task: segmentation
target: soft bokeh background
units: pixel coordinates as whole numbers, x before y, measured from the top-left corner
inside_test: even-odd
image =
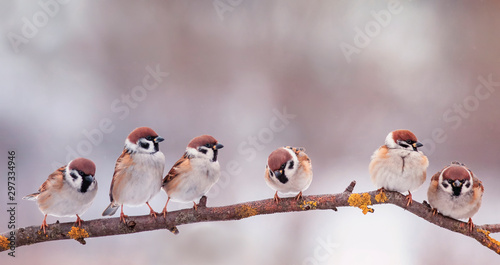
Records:
[[[35,203],[21,200],[22,196],[34,192],[52,171],[77,155],[92,159],[97,164],[98,194],[92,207],[83,216],[84,220],[97,219],[108,203],[108,192],[115,162],[130,131],[139,126],[150,126],[167,140],[161,144],[168,169],[181,156],[188,141],[199,134],[213,134],[225,147],[219,155],[224,177],[209,195],[208,206],[218,206],[273,197],[273,192],[264,182],[263,173],[267,154],[281,145],[305,146],[313,162],[315,179],[305,195],[342,192],[351,180],[357,180],[357,191],[373,190],[367,168],[371,153],[382,144],[388,132],[400,128],[411,129],[425,145],[423,149],[430,161],[428,172],[432,175],[454,159],[466,163],[483,182],[485,189],[482,207],[474,218],[476,224],[499,223],[500,155],[500,83],[500,5],[494,1],[398,1],[393,4],[383,1],[257,1],[244,0],[188,1],[107,1],[103,3],[75,0],[65,3],[43,0],[48,11],[35,1],[7,1],[0,4],[2,39],[0,43],[1,63],[0,119],[1,171],[6,172],[7,150],[15,150],[17,166],[17,226],[40,225],[43,218]],[[375,207],[376,213],[364,216],[358,208],[341,208],[338,212],[320,211],[259,216],[239,221],[194,224],[179,227],[181,233],[176,236],[163,230],[130,235],[91,239],[83,246],[74,241],[59,241],[18,248],[14,260],[4,252],[0,255],[1,264],[51,263],[94,264],[341,264],[498,264],[499,256],[472,239],[437,227],[397,207],[388,205]],[[5,177],[0,194],[0,231],[7,231]],[[151,203],[159,212],[167,198],[162,191]],[[363,47],[346,57],[341,48],[356,42]],[[413,195],[416,201],[425,200],[429,180]],[[149,211],[144,207],[125,209],[129,215],[142,215]],[[481,85],[480,78],[497,82],[489,90]],[[169,210],[192,207],[188,204],[171,203]],[[140,87],[145,79],[148,84],[160,83],[149,90]],[[148,69],[158,69],[163,76],[151,77]],[[372,37],[360,37],[367,29]],[[284,121],[279,112],[290,114]],[[52,223],[58,219],[50,216],[47,220]],[[375,17],[383,19],[381,27]]]

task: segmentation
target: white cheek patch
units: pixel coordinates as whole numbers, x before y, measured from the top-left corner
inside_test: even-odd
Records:
[[[154,144],[154,142],[152,141],[147,140],[143,138],[141,138],[138,142],[138,144],[137,145],[133,144],[135,151],[139,151],[141,153],[154,153],[156,152]],[[143,147],[143,144],[147,144],[147,148]],[[130,150],[132,150],[131,148]]]
[[[207,152],[205,153],[201,152],[203,151],[198,151],[200,150],[193,148],[189,147],[186,149],[186,153],[190,156],[192,157],[203,158],[212,159],[213,155],[213,150],[209,148],[207,148],[201,147]]]
[[[467,192],[473,188],[473,179],[469,171],[470,179],[468,180],[464,183],[462,188],[463,192]]]
[[[297,170],[299,166],[299,162],[297,157],[295,153],[291,149],[287,148],[285,148],[290,154],[292,157],[292,161],[287,162],[285,169],[287,177],[288,176],[293,176]],[[289,167],[292,162],[293,160],[293,168],[289,168]]]
[[[463,186],[463,191],[469,191],[472,187],[473,185],[471,181],[466,181]]]
[[[474,181],[473,177],[471,173],[471,171],[470,171],[467,169],[466,169],[469,174],[469,181],[464,185],[465,191],[468,191],[473,188],[473,183],[474,185],[473,181]],[[470,187],[465,186],[467,185]]]
[[[452,191],[452,187],[451,184],[450,184],[446,182],[441,182],[439,183],[440,185],[443,189],[444,190],[450,193],[454,192]]]
[[[74,188],[77,189],[81,186],[83,178],[80,176],[76,170],[71,170],[71,172],[68,170],[66,170],[65,173],[65,179],[67,183]],[[78,177],[76,179],[72,177],[72,174],[76,176]],[[69,165],[68,166],[69,168]]]
[[[147,151],[151,153],[152,153],[156,152],[154,142],[152,141],[145,141],[149,144],[148,147]]]
[[[200,156],[204,157],[211,160],[214,156],[214,150],[211,148],[202,147],[205,151],[205,153],[204,153],[200,151]]]

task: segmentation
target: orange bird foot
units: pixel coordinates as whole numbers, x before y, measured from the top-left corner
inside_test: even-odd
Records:
[[[432,209],[432,214],[433,216],[437,215],[438,212],[437,209],[433,208],[435,209]]]
[[[274,200],[278,205],[281,199],[278,195],[278,194],[277,190],[274,196]]]
[[[128,216],[123,213],[123,205],[121,206],[120,221],[123,221],[124,224],[126,224],[126,218],[128,218]]]
[[[471,234],[473,230],[475,225],[473,223],[471,218],[469,218],[468,223],[468,229]]]
[[[303,196],[302,197],[302,192],[301,190],[297,196],[295,196],[295,200],[297,201],[301,200]]]
[[[81,226],[84,221],[80,218],[78,214],[76,215],[77,217],[77,219],[75,223],[78,227],[82,227]]]
[[[408,195],[406,197],[405,195],[407,202],[407,207],[409,207],[412,203],[413,199],[412,201],[412,195],[410,191],[408,191]]]
[[[148,202],[146,202],[146,203],[150,210],[150,216],[156,218],[158,213],[153,210],[151,206],[150,206]]]
[[[43,221],[41,226],[40,229],[43,229],[44,234],[46,234],[46,228],[48,228],[48,226],[46,222],[46,220],[47,214],[46,214]]]

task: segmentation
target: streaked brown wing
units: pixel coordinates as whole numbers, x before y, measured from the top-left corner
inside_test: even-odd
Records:
[[[123,169],[127,168],[133,164],[133,162],[130,152],[129,154],[125,148],[122,153],[119,158],[118,158],[116,163],[112,181],[111,183],[109,195],[110,197],[110,201],[113,202],[113,195],[112,195],[115,182],[117,182],[121,180],[121,176],[125,173]]]
[[[63,183],[63,180],[62,180],[66,166],[61,167],[51,174],[49,176],[45,182],[41,185],[37,193],[41,193],[49,189],[53,186],[55,187],[53,188],[61,188]]]
[[[441,171],[438,172],[432,176],[431,181],[435,181],[437,182],[439,181],[439,177],[441,173]]]
[[[480,188],[482,193],[483,191],[484,193],[484,186],[483,186],[481,181],[477,178],[473,176],[473,188]]]
[[[191,169],[190,161],[186,153],[185,153],[182,158],[177,161],[170,170],[163,180],[163,182],[162,186],[164,186],[171,181],[177,177],[181,174]]]

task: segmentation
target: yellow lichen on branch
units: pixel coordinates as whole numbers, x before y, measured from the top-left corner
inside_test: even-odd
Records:
[[[370,194],[366,193],[359,194],[355,193],[349,196],[348,202],[350,206],[358,207],[358,208],[362,209],[363,213],[365,215],[369,212],[373,212],[373,209],[369,208],[368,205],[371,205],[371,198]]]
[[[74,239],[80,242],[81,242],[82,239],[89,237],[89,234],[83,229],[79,227],[74,227],[74,226],[70,229],[72,230],[68,232],[68,236],[72,239]]]
[[[380,203],[384,203],[384,202],[388,201],[388,199],[384,191],[382,190],[375,196],[375,200]]]
[[[245,218],[253,216],[257,214],[258,213],[257,210],[247,205],[243,205],[236,210],[238,215],[242,218]]]
[[[385,203],[398,206],[438,226],[475,239],[484,246],[500,254],[500,242],[491,237],[489,233],[500,233],[500,224],[494,224],[478,225],[472,233],[464,227],[460,229],[456,228],[467,224],[441,215],[431,215],[429,205],[415,201],[408,207],[406,196],[398,192],[387,190],[375,190],[363,193],[352,193],[356,182],[352,181],[343,193],[335,194],[329,194],[309,196],[304,196],[301,200],[285,199],[278,203],[273,199],[216,207],[205,207],[206,197],[200,201],[200,206],[197,212],[188,209],[170,212],[166,219],[166,223],[161,221],[151,220],[150,215],[136,216],[134,221],[127,222],[128,229],[122,229],[118,217],[92,220],[86,222],[84,227],[88,228],[88,231],[74,226],[72,222],[58,224],[57,229],[50,229],[46,235],[38,226],[33,226],[15,230],[16,239],[14,243],[8,238],[13,234],[7,232],[0,235],[0,252],[8,250],[15,243],[15,247],[71,238],[85,245],[85,238],[118,235],[163,229],[167,229],[174,233],[179,233],[175,226],[209,221],[213,222],[218,221],[238,220],[257,215],[287,212],[296,212],[319,209],[324,210],[330,209],[337,211],[337,207],[343,207],[348,206],[360,208],[365,215],[369,212],[373,212],[373,204]],[[61,231],[70,231],[63,237]],[[372,196],[375,202],[371,202]]]
[[[0,237],[0,249],[8,249],[10,244],[10,242],[7,237],[1,236]]]
[[[306,210],[315,209],[317,208],[317,202],[315,201],[305,201],[300,205],[299,206],[302,210]]]
[[[492,246],[489,244],[494,244],[500,247],[500,242],[493,238],[489,236],[490,232],[486,230],[481,229],[477,229],[477,231],[482,233],[485,234],[489,241],[490,241],[488,246],[486,246],[490,248]],[[498,251],[496,252],[500,254],[500,250]]]

